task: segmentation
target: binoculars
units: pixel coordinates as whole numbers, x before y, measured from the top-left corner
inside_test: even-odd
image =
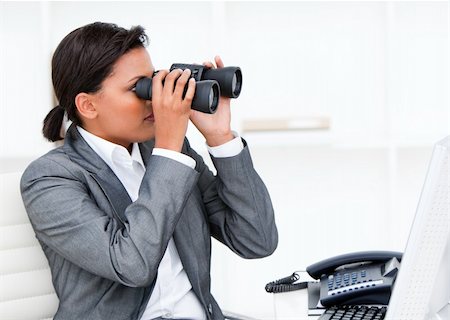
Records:
[[[218,69],[208,68],[202,65],[190,64],[182,64],[176,63],[171,66],[170,71],[177,69],[191,69],[191,78],[195,78],[196,84],[195,93],[193,99],[191,108],[198,111],[211,114],[215,113],[218,105],[220,96],[235,98],[239,96],[242,86],[242,73],[240,67],[226,67]],[[136,84],[135,91],[138,97],[148,100],[152,99],[152,78],[145,77],[140,79]],[[186,85],[183,97],[188,89]]]

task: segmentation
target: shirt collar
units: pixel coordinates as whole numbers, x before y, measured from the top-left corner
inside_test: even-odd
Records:
[[[111,168],[115,167],[119,164],[120,165],[124,165],[132,167],[133,160],[137,162],[145,168],[140,151],[138,143],[133,143],[131,156],[126,148],[122,146],[111,142],[97,136],[87,131],[81,127],[77,125],[77,129],[88,144]]]

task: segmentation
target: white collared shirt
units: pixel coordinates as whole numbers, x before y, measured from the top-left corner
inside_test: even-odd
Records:
[[[158,268],[158,276],[151,296],[141,320],[147,320],[159,317],[169,318],[180,318],[206,320],[204,309],[192,289],[191,284],[184,269],[172,236]],[[137,143],[133,144],[131,156],[126,148],[103,139],[94,135],[80,127],[76,127],[79,132],[93,150],[106,162],[124,186],[133,202],[138,198],[138,192],[146,169]],[[236,138],[218,147],[208,147],[209,152],[216,157],[228,157],[236,155],[243,149],[243,143],[237,133],[233,132]],[[194,169],[196,163],[194,159],[179,152],[158,148],[154,148],[152,154],[167,157],[180,162]]]

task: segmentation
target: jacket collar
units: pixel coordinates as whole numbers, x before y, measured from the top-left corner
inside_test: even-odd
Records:
[[[103,160],[87,143],[76,128],[76,127],[73,123],[69,128],[66,134],[63,149],[70,159],[88,171],[97,182],[113,206],[120,219],[125,219],[124,214],[126,208],[132,201],[123,185],[107,164]],[[144,164],[146,165],[153,149],[154,142],[151,140],[144,143],[140,143],[139,146]]]

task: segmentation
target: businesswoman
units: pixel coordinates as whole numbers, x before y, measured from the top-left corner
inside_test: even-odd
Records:
[[[134,87],[139,78],[153,76],[154,68],[146,47],[147,37],[142,27],[134,27],[129,30],[110,24],[97,22],[74,30],[64,38],[55,51],[52,61],[52,81],[59,105],[52,109],[44,120],[43,133],[50,141],[61,140],[61,124],[65,113],[72,122],[64,138],[64,144],[31,163],[22,176],[21,188],[24,203],[37,237],[48,259],[59,304],[55,319],[223,319],[222,312],[210,292],[211,235],[243,258],[257,258],[270,255],[277,246],[277,232],[270,198],[265,186],[254,169],[246,142],[230,130],[230,100],[222,97],[216,113],[212,115],[191,111],[191,103],[195,90],[195,82],[189,79],[189,71],[161,70],[152,77],[152,102],[141,99],[135,94]],[[188,121],[192,122],[204,136],[217,173],[213,175],[185,137]],[[221,59],[217,56],[214,63],[204,63],[209,67],[224,67]],[[183,98],[185,85],[188,90]]]

